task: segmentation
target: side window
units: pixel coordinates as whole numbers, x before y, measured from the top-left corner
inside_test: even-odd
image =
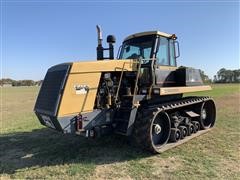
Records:
[[[160,44],[159,49],[157,55],[157,61],[159,65],[169,65],[169,55],[168,46],[169,48],[168,43],[168,39],[164,37],[160,37]]]
[[[170,66],[176,66],[175,53],[175,51],[174,40],[170,39],[169,41],[170,55]]]

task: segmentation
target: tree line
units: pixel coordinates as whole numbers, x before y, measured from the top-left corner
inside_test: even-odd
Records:
[[[218,71],[217,72],[216,76],[215,74],[213,80],[208,77],[209,76],[205,74],[204,71],[200,70],[200,74],[203,81],[203,82],[208,83],[240,83],[240,69],[233,70],[229,70],[224,68],[222,68]]]
[[[205,83],[240,83],[240,69],[233,70],[229,70],[224,68],[221,68],[214,77],[214,79],[213,80],[208,77],[208,75],[206,75],[204,71],[200,70],[200,74],[202,79]],[[40,86],[43,80],[36,81],[30,80],[14,80],[7,78],[3,79],[0,79],[0,86],[6,85],[17,86]]]
[[[214,80],[212,80],[216,83],[239,83],[240,81],[240,69],[233,70],[229,70],[224,68],[221,68],[214,77]]]
[[[42,80],[37,81],[29,80],[15,80],[8,78],[4,78],[6,79],[0,79],[0,86],[6,85],[15,86],[37,86],[41,85],[42,81]]]

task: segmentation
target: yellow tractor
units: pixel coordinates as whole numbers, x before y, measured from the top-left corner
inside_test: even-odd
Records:
[[[200,96],[183,97],[183,93],[211,90],[211,87],[204,85],[198,69],[186,67],[177,67],[176,59],[180,56],[179,45],[175,34],[169,34],[158,31],[153,31],[138,33],[129,36],[123,41],[116,59],[114,59],[114,48],[115,38],[112,34],[107,37],[108,48],[102,47],[102,33],[100,27],[97,26],[98,37],[97,56],[97,61],[75,62],[59,64],[49,68],[43,82],[35,105],[34,110],[41,124],[64,133],[71,133],[81,135],[88,137],[98,137],[115,133],[130,137],[142,147],[155,153],[159,153],[185,142],[208,131],[214,126],[216,115],[216,110],[214,102],[210,97]],[[104,51],[108,51],[109,57],[104,56]]]

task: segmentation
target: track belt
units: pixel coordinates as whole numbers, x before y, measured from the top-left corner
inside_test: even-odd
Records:
[[[206,101],[211,100],[211,98],[207,96],[202,96],[204,97],[187,97],[177,101],[167,102],[169,103],[158,104],[158,109],[161,110],[159,109],[165,110],[169,110],[183,107],[195,104],[201,103]],[[154,108],[156,108],[155,106]]]

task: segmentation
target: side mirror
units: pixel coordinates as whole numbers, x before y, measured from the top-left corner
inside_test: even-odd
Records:
[[[174,41],[175,57],[176,58],[180,57],[180,53],[179,42],[178,41]],[[177,48],[177,52],[176,50]]]

